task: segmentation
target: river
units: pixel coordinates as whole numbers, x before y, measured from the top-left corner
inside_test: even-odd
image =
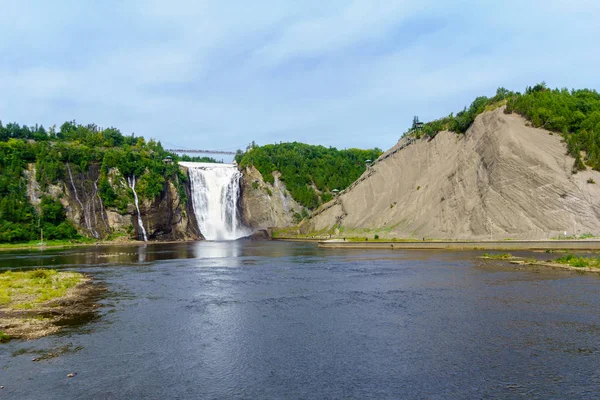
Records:
[[[240,241],[141,245],[0,253],[0,269],[50,267],[86,272],[108,289],[100,300],[99,318],[83,325],[68,327],[63,333],[32,341],[13,341],[0,345],[0,398],[37,399],[327,399],[595,398],[600,395],[600,276],[553,270],[533,270],[500,262],[477,260],[481,252],[461,252],[319,249],[314,244]],[[63,348],[70,350],[57,357],[33,362],[36,353]],[[546,253],[521,254],[544,258]]]

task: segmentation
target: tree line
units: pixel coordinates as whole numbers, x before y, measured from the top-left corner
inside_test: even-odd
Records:
[[[127,184],[127,178],[136,177],[137,181],[136,190],[141,199],[153,200],[162,194],[167,180],[171,180],[175,185],[183,202],[187,201],[185,187],[187,176],[178,167],[176,163],[181,157],[165,151],[160,142],[130,135],[124,135],[114,127],[102,129],[94,124],[83,125],[70,120],[59,127],[47,129],[40,125],[32,127],[11,123],[4,126],[0,121],[0,242],[13,242],[35,240],[40,238],[43,229],[45,239],[80,239],[75,227],[66,217],[66,213],[59,199],[42,196],[39,207],[35,207],[28,201],[26,169],[28,164],[35,164],[36,179],[43,193],[50,185],[68,181],[67,165],[72,174],[86,178],[91,166],[99,167],[98,190],[105,207],[115,207],[118,212],[126,214],[128,204],[133,203],[133,194]],[[185,157],[186,160],[211,162],[215,159]],[[162,160],[170,156],[175,163],[166,163]]]
[[[510,91],[504,88],[498,88],[495,96],[489,98],[484,96],[477,97],[470,106],[465,108],[458,113],[426,123],[418,128],[418,117],[413,118],[413,126],[405,133],[418,137],[425,136],[434,137],[438,132],[446,130],[458,133],[465,133],[478,115],[487,110],[492,110],[498,107],[506,105],[505,113],[518,113],[530,122],[532,126],[561,134],[567,145],[567,153],[575,158],[574,172],[590,167],[600,172],[600,95],[595,89],[549,89],[544,81],[533,86],[528,86],[523,93]]]
[[[334,190],[343,190],[360,177],[366,168],[366,160],[376,160],[383,152],[378,148],[366,150],[356,149],[339,150],[332,147],[317,146],[294,142],[289,143],[273,144],[254,147],[244,154],[236,154],[236,160],[241,167],[253,166],[257,168],[265,181],[274,184],[273,172],[278,170],[281,174],[281,179],[285,184],[293,199],[306,208],[313,209],[332,199]]]

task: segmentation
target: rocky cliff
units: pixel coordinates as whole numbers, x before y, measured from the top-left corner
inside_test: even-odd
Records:
[[[259,171],[253,167],[247,167],[242,172],[240,208],[242,213],[242,222],[247,226],[255,230],[273,227],[287,227],[295,224],[294,213],[300,213],[302,208],[297,202],[293,200],[286,188],[284,183],[280,179],[280,175],[277,171],[273,173],[275,179],[273,185],[264,181]]]
[[[43,194],[59,200],[65,208],[68,219],[73,222],[80,233],[86,236],[103,240],[113,233],[134,239],[142,239],[137,210],[132,199],[126,198],[127,206],[124,210],[113,207],[105,207],[100,197],[98,185],[100,173],[98,164],[92,164],[84,174],[80,169],[66,163],[65,168],[67,173],[65,179],[53,185],[48,185],[43,191],[36,179],[36,164],[29,164],[25,173],[28,184],[27,194],[31,203],[37,207]],[[169,241],[174,240],[192,240],[201,238],[190,202],[183,202],[172,181],[167,179],[159,196],[152,201],[140,201],[139,206],[142,222],[149,240]],[[110,183],[114,186],[127,184],[119,174],[112,173]],[[185,185],[187,198],[191,198],[189,185]]]
[[[345,232],[376,231],[381,237],[474,239],[505,238],[539,239],[559,236],[566,231],[568,235],[587,233],[600,234],[600,173],[588,170],[572,174],[574,159],[566,154],[566,147],[560,136],[541,129],[531,128],[522,117],[515,114],[504,114],[504,107],[480,114],[464,136],[442,131],[432,139],[409,140],[405,138],[379,158],[356,183],[314,213],[313,218],[301,227],[304,232],[328,230]]]

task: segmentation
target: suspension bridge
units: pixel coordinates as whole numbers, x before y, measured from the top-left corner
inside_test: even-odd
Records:
[[[181,144],[173,143],[163,142],[166,146],[164,147],[169,147],[166,151],[173,153],[184,154],[204,154],[227,155],[236,155],[239,148],[240,149],[246,149],[246,151],[251,148],[252,144],[248,145],[234,146],[228,148],[214,149],[192,149],[184,148]]]
[[[167,152],[176,153],[185,153],[206,154],[213,154],[232,155],[236,155],[236,152],[232,151],[216,150],[194,149],[166,149]]]

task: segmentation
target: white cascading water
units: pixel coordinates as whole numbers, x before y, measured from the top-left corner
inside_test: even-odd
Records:
[[[128,181],[129,185],[133,192],[134,196],[135,207],[136,207],[138,219],[138,224],[141,230],[143,236],[143,240],[146,242],[148,241],[146,231],[144,227],[139,207],[139,200],[135,189],[136,181],[135,176],[134,174],[132,178],[128,178]]]
[[[229,164],[185,162],[179,162],[181,166],[188,168],[191,185],[192,202],[200,231],[206,240],[234,240],[248,235],[252,232],[240,223],[237,205],[240,193],[240,180],[242,176],[235,165]]]

